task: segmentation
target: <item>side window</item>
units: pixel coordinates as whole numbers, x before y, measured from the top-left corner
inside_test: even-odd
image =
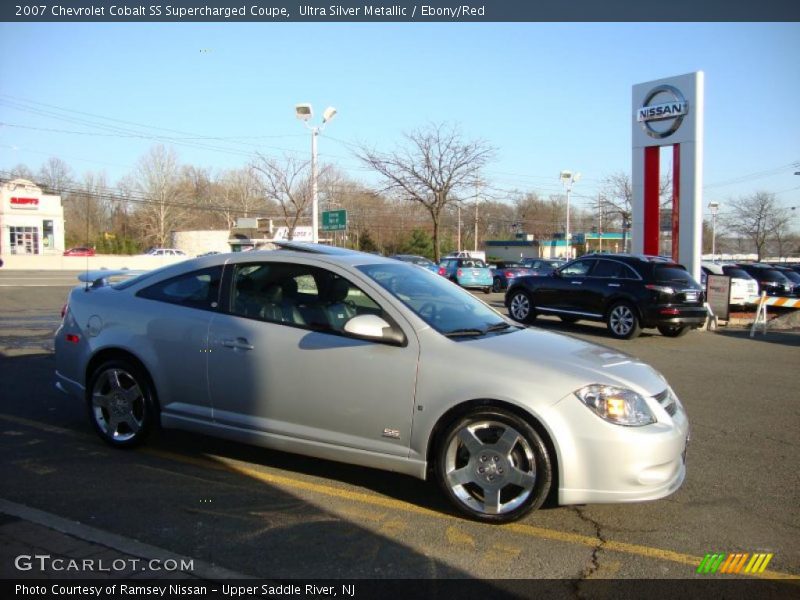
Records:
[[[382,314],[381,308],[364,292],[345,278],[326,270],[310,266],[281,263],[237,264],[234,269],[230,312],[235,315],[270,322],[303,327],[314,330],[343,333],[345,323],[352,317],[362,314]]]
[[[569,265],[560,271],[563,276],[586,276],[590,270],[595,260],[579,260]]]
[[[605,278],[620,278],[623,272],[622,267],[625,266],[616,261],[602,260],[598,260],[596,265],[592,272],[592,277]]]
[[[213,267],[189,273],[154,284],[138,292],[137,296],[153,300],[205,310],[216,310],[218,305],[222,267]]]
[[[619,276],[620,278],[625,279],[637,280],[642,279],[638,275],[630,266],[626,265],[622,265],[622,270]]]

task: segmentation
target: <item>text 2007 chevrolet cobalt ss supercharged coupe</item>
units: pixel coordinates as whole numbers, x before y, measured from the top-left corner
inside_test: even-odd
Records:
[[[540,506],[552,489],[561,504],[654,500],[673,493],[683,482],[689,425],[681,403],[660,373],[632,357],[569,337],[516,325],[464,290],[433,273],[398,261],[325,246],[288,243],[278,250],[202,257],[155,270],[116,284],[104,285],[107,274],[97,276],[93,285],[72,290],[55,342],[58,387],[85,402],[93,427],[111,446],[137,445],[155,425],[191,430],[276,449],[436,479],[455,508],[473,518],[489,522],[509,522]]]

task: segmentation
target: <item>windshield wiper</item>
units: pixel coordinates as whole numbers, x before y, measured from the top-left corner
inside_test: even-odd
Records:
[[[487,333],[497,331],[504,330],[512,327],[512,325],[502,321],[489,326],[486,330]]]
[[[452,337],[482,336],[492,332],[504,330],[513,327],[513,326],[505,322],[499,322],[489,326],[485,329],[473,328],[465,328],[457,329],[444,333],[445,336]]]
[[[443,333],[447,337],[475,336],[481,336],[486,334],[486,331],[481,329],[475,328],[462,328]]]

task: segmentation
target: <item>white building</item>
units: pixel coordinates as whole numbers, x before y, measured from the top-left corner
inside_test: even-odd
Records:
[[[26,179],[16,179],[11,181],[0,183],[0,255],[61,255],[64,251],[64,224],[63,209],[60,196],[44,194],[38,186]]]

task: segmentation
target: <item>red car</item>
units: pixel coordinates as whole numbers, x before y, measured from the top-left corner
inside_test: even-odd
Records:
[[[95,251],[93,248],[83,247],[76,247],[67,250],[62,254],[65,256],[95,256]]]

